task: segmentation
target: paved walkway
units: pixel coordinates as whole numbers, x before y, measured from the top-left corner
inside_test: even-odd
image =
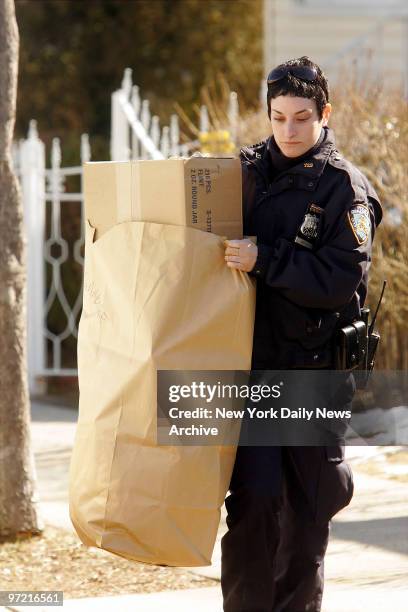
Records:
[[[323,612],[382,612],[386,609],[396,612],[407,611],[408,590],[408,486],[400,480],[368,475],[366,465],[384,457],[391,449],[387,447],[347,447],[347,456],[352,465],[355,479],[355,493],[351,505],[338,515],[332,525],[332,533],[325,562],[326,577]],[[69,517],[67,500],[69,460],[75,432],[76,410],[37,402],[32,403],[32,440],[35,457],[41,510],[46,524],[73,530]],[[119,606],[121,611],[162,612],[222,612],[221,587],[211,587],[150,594],[65,600],[63,609],[82,611],[107,611]],[[220,579],[221,561],[220,540],[226,529],[224,507],[211,567],[187,568],[190,571]],[[25,611],[27,607],[7,609]],[[393,468],[400,471],[405,467],[400,465]],[[45,607],[44,611],[51,610],[55,607]]]
[[[165,591],[157,594],[137,595],[64,600],[63,611],[68,610],[74,612],[111,612],[115,610],[122,612],[222,612],[222,600],[220,589],[215,587],[192,589],[180,591]],[[362,590],[338,587],[337,585],[330,585],[323,604],[323,612],[386,612],[407,612],[406,592],[392,592],[388,589]],[[59,611],[62,607],[48,607],[40,610],[44,612],[54,610]],[[27,607],[7,608],[18,612],[26,612]]]

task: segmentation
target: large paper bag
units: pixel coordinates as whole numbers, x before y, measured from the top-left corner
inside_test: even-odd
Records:
[[[235,446],[159,446],[156,442],[156,414],[157,370],[246,370],[250,369],[255,299],[254,286],[246,273],[228,268],[224,259],[225,249],[221,237],[192,228],[135,221],[116,224],[98,240],[94,242],[94,229],[87,221],[86,234],[83,307],[78,336],[78,365],[80,394],[79,417],[70,469],[69,501],[71,519],[82,541],[137,561],[175,566],[202,566],[210,564],[220,518],[220,510],[228,489],[236,452]]]

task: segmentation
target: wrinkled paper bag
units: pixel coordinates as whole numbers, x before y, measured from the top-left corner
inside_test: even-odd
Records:
[[[234,446],[157,446],[156,441],[156,414],[157,370],[246,370],[250,369],[255,299],[254,286],[247,274],[228,268],[225,263],[223,238],[214,234],[186,227],[135,221],[116,224],[99,239],[94,242],[94,228],[87,221],[86,228],[83,307],[78,336],[78,367],[80,394],[79,417],[70,469],[69,500],[71,521],[84,544],[102,548],[136,561],[174,566],[202,566],[210,564],[220,518],[220,510],[229,487],[236,451]]]

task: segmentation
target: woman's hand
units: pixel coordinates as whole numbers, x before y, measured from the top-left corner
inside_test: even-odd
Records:
[[[249,239],[244,239],[242,240],[227,240],[223,243],[226,245],[225,258],[227,266],[247,272],[250,272],[254,267],[257,259],[258,249],[256,245]]]

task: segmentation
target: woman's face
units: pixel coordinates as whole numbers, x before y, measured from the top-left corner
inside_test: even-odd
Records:
[[[276,143],[283,154],[288,157],[297,157],[303,154],[311,148],[317,141],[320,135],[322,126],[327,125],[331,110],[331,106],[328,102],[323,110],[323,115],[321,119],[319,118],[315,101],[312,99],[286,95],[271,99],[270,103],[271,111],[271,120],[272,130]]]

